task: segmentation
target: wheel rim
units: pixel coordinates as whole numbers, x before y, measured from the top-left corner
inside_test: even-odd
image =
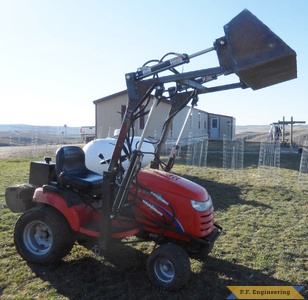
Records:
[[[23,237],[24,243],[27,249],[32,253],[36,255],[43,255],[47,253],[50,249],[52,247],[53,239],[52,232],[50,228],[43,222],[39,221],[34,221],[30,223],[24,228]]]
[[[169,259],[165,258],[160,258],[155,261],[154,268],[155,273],[159,280],[165,283],[169,283],[174,279],[175,273],[175,269],[173,264]]]

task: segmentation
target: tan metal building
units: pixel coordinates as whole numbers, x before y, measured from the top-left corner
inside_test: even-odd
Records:
[[[235,118],[228,116],[210,113],[194,107],[191,114],[183,135],[183,139],[191,137],[196,138],[208,135],[209,139],[214,140],[222,139],[224,134],[230,139],[235,138]],[[96,138],[104,138],[114,136],[114,131],[120,128],[128,99],[127,90],[92,101],[95,105],[95,112],[96,134]],[[168,100],[162,100],[162,102],[156,109],[155,117],[148,126],[147,136],[155,138],[160,132],[169,112],[170,104]],[[168,138],[171,139],[176,139],[181,131],[182,126],[190,107],[188,106],[177,114],[172,123]],[[135,134],[136,136],[140,135],[144,127],[146,120],[146,116],[139,118],[135,124]]]

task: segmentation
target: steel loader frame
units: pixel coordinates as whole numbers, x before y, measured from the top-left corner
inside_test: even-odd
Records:
[[[161,150],[166,140],[172,119],[181,110],[191,101],[194,108],[198,100],[198,95],[238,88],[251,88],[255,90],[285,81],[296,78],[296,53],[266,26],[247,10],[244,10],[227,24],[224,26],[225,36],[217,39],[212,47],[190,55],[184,54],[169,53],[153,65],[146,64],[136,71],[125,75],[128,95],[128,103],[114,151],[110,161],[109,168],[103,175],[103,206],[101,210],[100,241],[100,247],[103,251],[109,248],[111,237],[111,220],[115,218],[127,200],[129,187],[132,182],[142,156],[140,149],[145,137],[148,124],[156,107],[167,92],[170,102],[170,110],[162,131],[162,135],[155,149],[155,157],[150,168],[159,168]],[[121,162],[121,151],[133,128],[134,122],[141,115],[149,115],[137,149],[131,152],[129,157],[130,163],[128,168],[119,181],[118,175]],[[191,59],[215,50],[220,64],[216,67],[181,73],[174,68],[189,63]],[[234,72],[239,78],[239,82],[211,87],[204,86],[210,81],[216,80],[219,76],[232,74]],[[173,165],[181,134],[171,154],[165,169],[169,172]],[[150,97],[154,98],[151,108],[146,111],[146,107],[149,102]],[[170,71],[173,74],[159,77],[158,73]],[[164,60],[167,55],[175,56],[168,60]]]

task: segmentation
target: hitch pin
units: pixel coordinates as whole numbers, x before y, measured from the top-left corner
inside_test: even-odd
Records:
[[[98,246],[96,244],[92,249],[92,253],[95,255],[100,256],[101,251],[100,250]]]

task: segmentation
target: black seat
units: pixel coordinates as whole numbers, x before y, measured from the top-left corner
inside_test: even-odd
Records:
[[[94,196],[100,195],[102,191],[103,176],[88,169],[85,164],[85,153],[80,147],[76,146],[63,146],[57,150],[56,155],[56,170],[59,181],[62,186],[67,186],[71,188],[80,192]]]

